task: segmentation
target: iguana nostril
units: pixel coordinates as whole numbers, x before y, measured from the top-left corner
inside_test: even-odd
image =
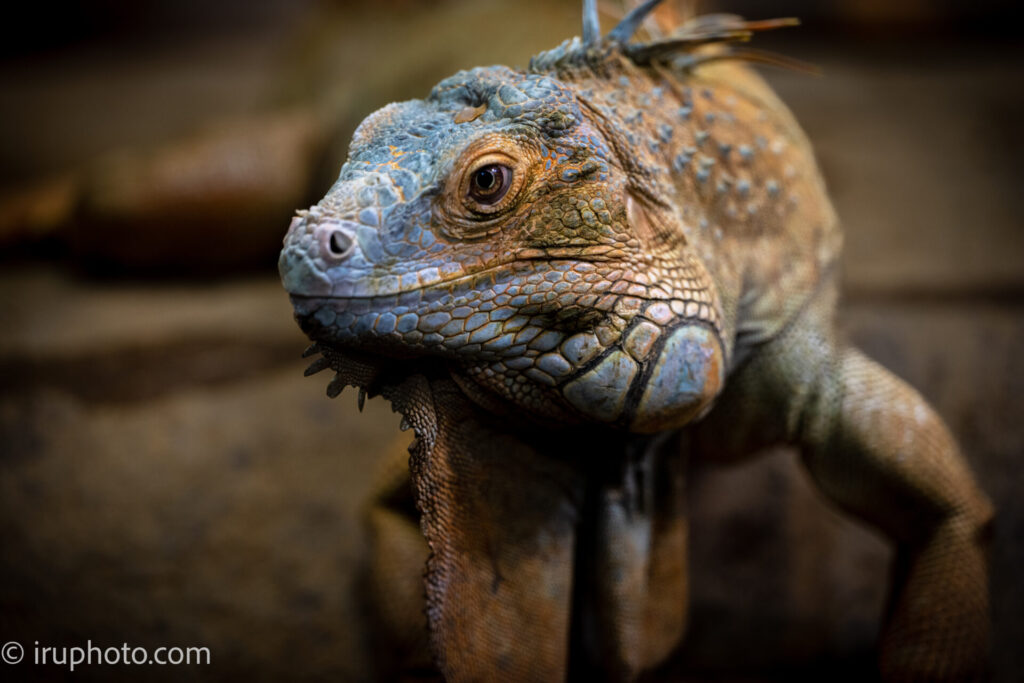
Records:
[[[340,230],[336,230],[330,233],[328,241],[328,248],[331,256],[337,258],[341,258],[348,255],[353,243],[352,239]]]

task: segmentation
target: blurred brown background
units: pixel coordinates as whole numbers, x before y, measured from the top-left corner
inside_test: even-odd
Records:
[[[333,180],[353,128],[364,116],[390,100],[424,96],[436,81],[460,68],[492,63],[525,64],[530,55],[578,32],[579,0],[379,0],[368,2],[259,0],[219,2],[39,3],[0,28],[0,642],[49,645],[207,646],[213,666],[145,668],[147,679],[366,680],[368,669],[362,616],[351,592],[364,545],[358,513],[382,458],[406,447],[395,416],[378,400],[359,416],[351,394],[328,402],[322,378],[302,379],[302,339],[276,277],[276,252],[292,211],[316,201]],[[869,353],[918,387],[946,417],[999,511],[993,559],[994,681],[1018,681],[1024,674],[1024,473],[1024,267],[1024,229],[1019,212],[1024,154],[1024,58],[1008,3],[995,0],[844,0],[835,2],[724,0],[700,6],[758,17],[798,15],[805,26],[758,39],[761,46],[819,64],[825,77],[766,71],[810,134],[848,233],[842,325]],[[871,680],[871,650],[882,606],[889,550],[876,535],[834,512],[811,487],[790,453],[775,453],[737,469],[698,469],[693,476],[693,610],[688,641],[664,675],[674,680]],[[0,664],[5,680],[62,680],[66,669]],[[141,677],[139,668],[103,666],[76,670],[82,680]]]

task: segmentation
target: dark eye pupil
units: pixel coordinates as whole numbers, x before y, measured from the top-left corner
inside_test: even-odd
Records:
[[[484,192],[493,191],[500,183],[500,171],[495,167],[491,166],[480,170],[476,174],[475,182],[478,189]]]

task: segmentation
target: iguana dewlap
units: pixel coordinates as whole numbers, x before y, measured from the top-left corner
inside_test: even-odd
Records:
[[[992,513],[941,420],[914,391],[836,337],[833,322],[841,234],[809,145],[788,111],[726,45],[774,22],[756,24],[721,15],[690,20],[670,38],[646,44],[628,42],[640,22],[659,0],[649,0],[601,38],[593,2],[584,2],[584,36],[534,58],[525,72],[497,66],[462,72],[438,84],[426,99],[392,104],[368,117],[356,132],[338,180],[321,202],[292,220],[279,265],[300,324],[323,355],[311,368],[337,371],[327,393],[334,396],[348,383],[389,398],[416,432],[410,463],[412,489],[427,545],[426,624],[435,663],[450,680],[631,679],[662,662],[683,637],[686,605],[685,457],[735,460],[773,443],[797,446],[814,481],[837,504],[887,533],[899,547],[895,582],[879,651],[885,680],[960,681],[983,676],[988,638],[986,531]],[[386,622],[417,624],[422,549],[391,512],[375,520],[375,576]]]

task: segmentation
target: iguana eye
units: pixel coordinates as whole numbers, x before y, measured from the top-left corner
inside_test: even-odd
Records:
[[[509,167],[498,164],[489,164],[473,172],[470,183],[469,194],[473,200],[483,205],[490,205],[499,201],[506,193],[511,185],[512,171]]]
[[[525,150],[503,136],[491,135],[478,140],[468,147],[454,164],[454,170],[437,206],[446,214],[448,229],[455,235],[461,234],[478,238],[484,231],[501,228],[497,224],[504,215],[516,207],[516,202],[530,178],[530,170],[526,162],[530,150]]]

